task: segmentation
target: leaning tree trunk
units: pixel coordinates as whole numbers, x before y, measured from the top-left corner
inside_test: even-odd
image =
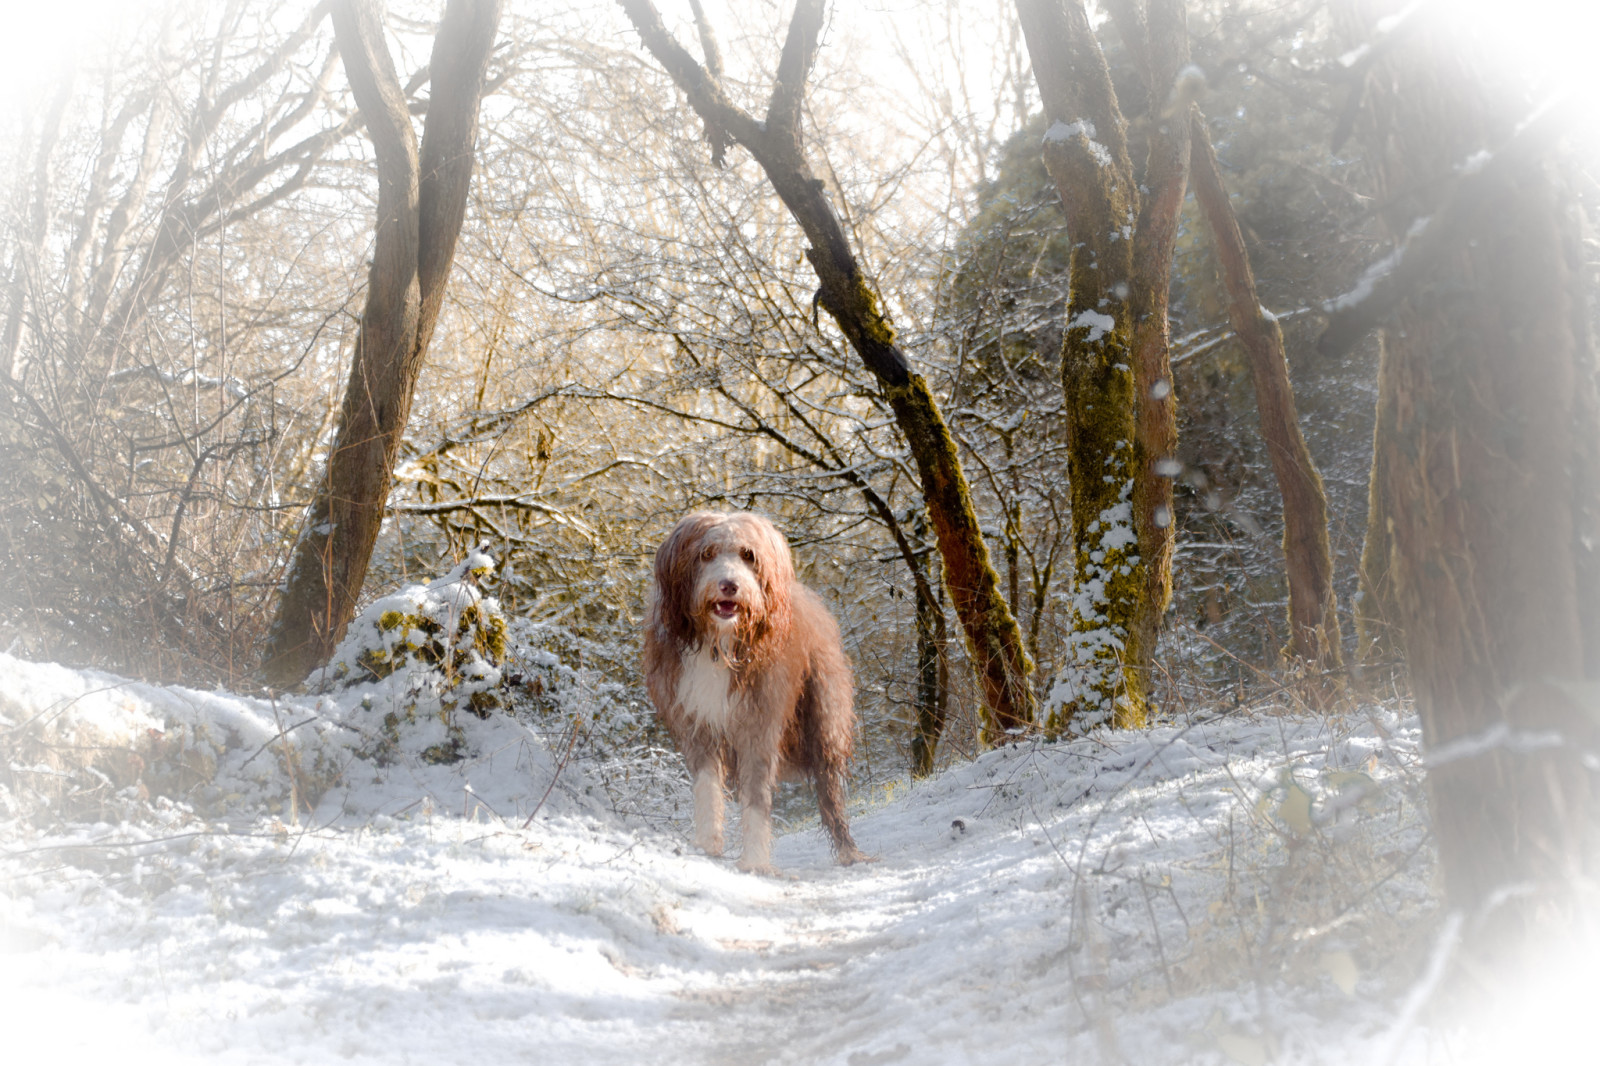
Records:
[[[824,11],[823,0],[799,0],[791,22],[766,116],[761,122],[730,101],[720,81],[720,58],[698,3],[693,3],[707,60],[702,66],[670,35],[650,0],[619,0],[645,46],[679,86],[705,124],[714,159],[719,163],[728,144],[740,144],[754,157],[810,243],[805,252],[819,280],[818,302],[831,316],[877,380],[917,465],[922,491],[945,567],[945,582],[982,687],[985,703],[984,739],[992,743],[1030,727],[1035,717],[1035,699],[1027,678],[1032,669],[1019,627],[1000,590],[954,443],[930,389],[901,350],[880,301],[854,256],[844,231],[804,153],[801,118],[805,82],[815,60]]]
[[[1148,21],[1135,9],[1122,4],[1119,19],[1125,38],[1148,72],[1149,147],[1142,198],[1128,153],[1125,125],[1105,60],[1080,0],[1017,0],[1016,6],[1050,126],[1043,157],[1062,199],[1071,240],[1070,287],[1061,372],[1066,403],[1075,569],[1068,664],[1056,678],[1047,728],[1056,731],[1108,724],[1133,727],[1145,723],[1150,669],[1161,618],[1171,597],[1172,469],[1176,446],[1175,399],[1171,385],[1167,307],[1172,253],[1188,170],[1188,99],[1171,99],[1188,52],[1182,4],[1176,0],[1151,2]]]
[[[1386,328],[1382,387],[1393,405],[1375,454],[1396,618],[1427,742],[1433,822],[1450,903],[1484,919],[1479,947],[1502,946],[1538,912],[1562,914],[1579,879],[1591,878],[1597,796],[1584,762],[1596,750],[1592,683],[1600,674],[1594,554],[1600,505],[1595,473],[1600,437],[1573,199],[1546,155],[1559,134],[1559,111],[1533,117],[1492,113],[1490,100],[1521,101],[1522,96],[1490,92],[1491,68],[1452,25],[1447,11],[1424,8],[1408,16],[1434,24],[1383,23],[1404,28],[1368,51],[1362,123],[1387,225],[1401,249],[1362,289],[1333,304],[1328,338],[1348,339],[1376,323]],[[1399,1],[1345,0],[1339,10],[1354,43],[1363,43]]]
[[[333,8],[335,32],[355,97],[374,145],[379,178],[377,224],[367,298],[335,438],[323,479],[296,545],[263,662],[263,677],[273,685],[294,685],[329,657],[353,615],[384,514],[394,465],[416,382],[436,323],[465,210],[484,74],[500,16],[501,0],[450,0],[438,29],[430,62],[432,91],[420,152],[405,98],[385,43],[378,0],[340,0]]]
[[[1249,358],[1261,430],[1281,495],[1284,524],[1283,544],[1289,592],[1290,642],[1285,652],[1303,664],[1326,670],[1341,664],[1341,638],[1333,580],[1333,564],[1328,531],[1327,503],[1322,481],[1299,427],[1281,327],[1260,302],[1242,233],[1228,197],[1203,116],[1195,109],[1192,115],[1192,168],[1196,197],[1210,229],[1228,296],[1230,322]]]

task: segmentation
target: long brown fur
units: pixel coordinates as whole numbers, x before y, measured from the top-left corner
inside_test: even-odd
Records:
[[[867,858],[852,840],[845,811],[844,782],[854,738],[853,683],[836,622],[817,595],[796,580],[787,541],[768,519],[749,513],[694,512],[679,521],[656,553],[654,586],[644,634],[644,666],[648,688],[658,715],[685,758],[695,785],[695,842],[713,855],[722,853],[722,782],[733,779],[741,806],[744,844],[740,868],[770,870],[770,822],[774,787],[780,779],[810,779],[837,861],[847,865]],[[685,670],[694,673],[685,689]]]

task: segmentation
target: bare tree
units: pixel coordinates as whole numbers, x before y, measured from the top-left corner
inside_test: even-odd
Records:
[[[8,545],[0,564],[7,618],[34,650],[72,656],[117,654],[140,670],[195,669],[226,677],[249,644],[267,587],[258,551],[272,540],[279,481],[308,455],[322,409],[314,372],[294,381],[297,370],[318,365],[341,305],[326,294],[349,289],[342,276],[331,283],[319,251],[332,224],[317,211],[287,212],[292,194],[313,186],[328,200],[345,194],[336,150],[358,122],[327,87],[332,45],[322,34],[327,7],[313,8],[285,29],[274,5],[245,2],[194,9],[168,4],[133,34],[79,55],[76,87],[59,113],[59,136],[26,161],[27,174],[52,173],[51,183],[18,188],[8,240],[13,275],[6,326],[9,370],[0,407],[0,488]],[[293,258],[300,268],[292,277],[276,268]]]
[[[1195,109],[1191,121],[1192,169],[1196,198],[1209,225],[1229,300],[1229,320],[1248,355],[1261,427],[1282,501],[1285,568],[1289,586],[1290,643],[1285,651],[1301,662],[1322,669],[1336,668],[1342,661],[1341,637],[1333,584],[1333,564],[1328,532],[1328,505],[1322,482],[1298,424],[1281,327],[1260,302],[1243,236],[1229,198],[1203,116]]]
[[[63,118],[72,90],[72,78],[64,75],[41,117],[34,157],[27,215],[21,222],[14,246],[8,287],[9,297],[3,334],[0,334],[0,374],[9,380],[17,377],[16,359],[22,337],[28,294],[38,285],[40,262],[49,228],[52,200],[51,160],[61,129]]]
[[[439,26],[429,67],[432,91],[420,152],[404,94],[385,43],[379,10],[372,0],[340,0],[333,9],[336,34],[355,96],[374,144],[379,180],[378,218],[366,306],[326,473],[298,541],[263,662],[263,675],[271,684],[293,685],[326,659],[352,617],[383,517],[399,443],[409,415],[413,390],[435,329],[466,206],[485,71],[501,13],[500,0],[451,0]]]
[[[953,607],[967,635],[973,663],[981,678],[987,710],[986,731],[991,742],[1032,724],[1036,700],[1027,680],[1031,667],[1016,620],[1000,592],[953,440],[930,390],[900,348],[879,297],[869,283],[819,179],[806,158],[801,123],[805,83],[816,58],[824,11],[822,0],[800,0],[791,21],[765,118],[759,121],[732,102],[720,82],[721,60],[714,38],[698,4],[694,5],[707,60],[702,66],[671,36],[650,0],[620,0],[645,45],[678,84],[704,122],[714,159],[720,161],[728,146],[738,143],[753,155],[810,242],[806,254],[821,283],[816,302],[829,313],[878,382],[912,453],[943,562]]]
[[[1260,303],[1243,236],[1225,188],[1205,120],[1197,107],[1183,107],[1184,99],[1158,101],[1161,81],[1171,73],[1151,71],[1152,49],[1144,43],[1148,34],[1143,13],[1133,0],[1117,0],[1108,7],[1142,76],[1157,122],[1189,122],[1190,167],[1195,196],[1211,232],[1227,294],[1229,320],[1249,358],[1261,428],[1283,503],[1285,567],[1289,586],[1290,643],[1286,651],[1300,661],[1321,668],[1337,667],[1342,658],[1333,582],[1333,565],[1328,536],[1327,502],[1320,478],[1298,424],[1281,328]],[[1169,55],[1187,57],[1187,42],[1167,44]],[[1167,33],[1187,34],[1181,22],[1167,22]],[[1177,440],[1162,440],[1169,455]],[[1186,92],[1175,85],[1180,97],[1193,95],[1193,85]],[[1202,76],[1191,70],[1184,77],[1192,82]],[[1170,508],[1170,491],[1161,502]]]

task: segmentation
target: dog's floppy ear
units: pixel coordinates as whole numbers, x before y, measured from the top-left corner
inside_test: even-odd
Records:
[[[656,611],[659,622],[678,643],[689,644],[696,639],[694,592],[698,559],[704,536],[722,517],[710,512],[696,512],[686,516],[676,524],[656,553],[654,566]]]
[[[763,621],[766,631],[764,637],[780,641],[787,637],[792,621],[792,587],[796,580],[792,557],[785,537],[770,520],[752,515],[755,537],[759,545],[757,567],[766,609]]]

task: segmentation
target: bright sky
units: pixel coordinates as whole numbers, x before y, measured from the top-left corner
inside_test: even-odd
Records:
[[[151,0],[0,0],[0,90],[11,100],[15,91],[47,81],[69,65],[75,50],[93,42],[130,18],[136,18]]]
[[[1596,61],[1600,45],[1600,0],[1430,0],[1453,17],[1475,20],[1489,33],[1498,55],[1511,67],[1534,71],[1555,81],[1567,81],[1585,93],[1593,94],[1600,86],[1600,61]]]
[[[1499,53],[1511,64],[1584,83],[1584,89],[1600,95],[1600,0],[1419,0],[1457,17],[1475,20],[1491,31]],[[16,90],[39,84],[70,63],[73,53],[92,43],[95,37],[116,32],[117,27],[139,18],[156,0],[0,0],[0,90],[13,100]],[[664,13],[688,16],[685,0],[656,0]],[[540,0],[511,0],[513,5],[533,5]]]

